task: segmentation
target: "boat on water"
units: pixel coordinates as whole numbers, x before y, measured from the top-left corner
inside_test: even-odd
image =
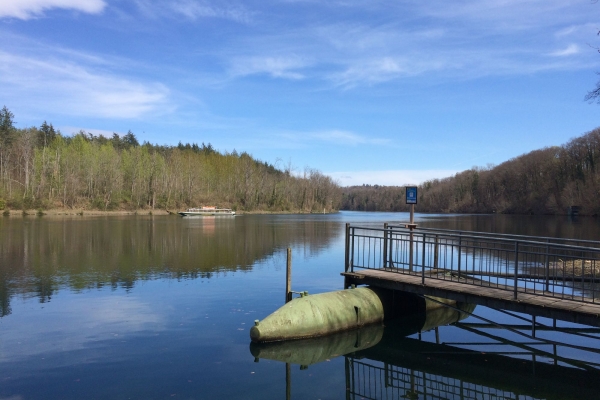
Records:
[[[204,206],[199,208],[190,208],[185,211],[178,212],[178,214],[185,217],[188,216],[235,216],[236,212],[231,209],[225,208],[219,208],[212,206]]]

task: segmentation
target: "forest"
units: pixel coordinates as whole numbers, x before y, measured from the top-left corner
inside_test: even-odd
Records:
[[[257,160],[245,152],[220,152],[208,144],[181,144],[171,146],[140,143],[131,131],[121,136],[115,133],[110,138],[81,131],[70,136],[62,134],[45,121],[38,127],[14,128],[14,115],[5,107],[0,112],[0,209],[34,209],[43,210],[55,208],[110,210],[168,209],[173,210],[202,205],[216,205],[242,211],[328,212],[336,209],[366,211],[407,211],[404,187],[372,185],[355,186],[342,188],[331,178],[308,166],[299,174],[290,164],[277,166]],[[419,185],[417,212],[468,213],[566,214],[570,206],[579,206],[581,215],[600,215],[600,127],[561,145],[536,150],[509,160],[497,166],[475,167],[446,178],[427,181]]]
[[[566,214],[570,206],[580,206],[580,215],[600,215],[600,127],[561,145],[533,151],[509,160],[497,166],[475,167],[444,179],[436,179],[424,182],[418,188],[418,203],[414,209],[419,212],[471,213],[544,214]],[[407,211],[408,207],[405,203],[404,187],[362,185],[344,188],[341,209],[350,210],[389,211]]]
[[[62,134],[45,121],[39,127],[19,128],[14,127],[14,114],[5,106],[0,112],[0,209],[34,209],[43,210],[57,208],[111,210],[167,209],[173,210],[204,205],[215,205],[242,211],[268,211],[317,212],[330,211],[339,205],[342,191],[337,183],[317,170],[307,167],[300,174],[290,165],[278,167],[255,159],[246,152],[221,153],[208,144],[179,144],[175,146],[154,145],[146,142],[141,144],[131,131],[121,136],[115,133],[110,138],[81,131],[70,136]]]

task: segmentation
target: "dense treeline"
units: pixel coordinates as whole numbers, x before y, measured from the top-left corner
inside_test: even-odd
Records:
[[[565,214],[570,206],[581,206],[580,214],[591,215],[600,215],[600,127],[563,145],[536,150],[505,162],[495,167],[475,168],[458,173],[452,177],[428,181],[419,186],[417,210],[421,212],[490,213],[539,214]],[[406,211],[404,187],[367,186],[345,187],[341,208],[348,210]]]
[[[302,176],[293,173],[290,165],[281,170],[270,164],[258,161],[245,152],[219,153],[211,145],[183,144],[176,146],[160,146],[147,143],[140,144],[131,131],[121,137],[115,133],[112,137],[96,136],[82,131],[71,136],[65,136],[45,122],[39,127],[20,129],[14,127],[14,116],[5,106],[0,112],[0,208],[26,209],[71,208],[91,208],[103,210],[124,209],[171,209],[210,204],[242,210],[300,211],[305,212],[330,210],[339,204],[341,194],[339,186],[330,178],[313,169],[306,168]]]

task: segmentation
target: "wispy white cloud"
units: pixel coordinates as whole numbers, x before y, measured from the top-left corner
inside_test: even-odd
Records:
[[[340,130],[329,130],[327,131],[323,131],[311,133],[305,136],[311,138],[309,139],[334,143],[338,145],[352,146],[368,144],[381,145],[389,143],[389,139],[371,138],[351,132]]]
[[[169,2],[169,6],[176,12],[190,19],[195,20],[201,18],[219,18],[231,20],[238,22],[247,23],[251,21],[252,17],[252,13],[242,6],[238,4],[222,6],[221,4],[218,6],[207,1],[181,0],[179,1]]]
[[[339,8],[340,13],[349,6],[377,16],[376,23],[370,18],[326,18],[317,23],[303,22],[283,31],[276,25],[265,24],[261,32],[241,38],[235,44],[248,55],[242,58],[230,51],[224,51],[225,64],[233,65],[233,78],[262,72],[275,76],[296,79],[300,77],[332,82],[336,86],[345,88],[383,83],[401,79],[430,75],[448,80],[467,79],[498,75],[520,75],[550,70],[568,70],[588,67],[595,61],[582,51],[577,51],[594,32],[584,32],[589,24],[585,22],[591,6],[574,1],[508,0],[495,0],[483,2],[469,0],[450,5],[445,2],[434,0],[434,4],[408,0],[400,4],[352,2],[343,5],[339,2],[315,3],[316,8]],[[296,60],[283,62],[279,55],[284,48],[295,53]],[[572,56],[567,63],[560,57],[549,56]],[[286,2],[291,8],[298,2]]]
[[[241,3],[236,3],[230,2],[228,3],[204,0],[134,0],[138,9],[145,17],[152,18],[162,18],[166,16],[171,18],[176,17],[183,17],[191,21],[208,18],[228,20],[245,24],[252,22],[254,13]]]
[[[106,6],[105,0],[2,0],[0,3],[0,18],[5,17],[11,17],[25,20],[42,16],[47,11],[53,9],[68,9],[93,14],[102,12]]]
[[[592,11],[589,4],[576,0],[490,0],[483,2],[475,0],[462,1],[451,5],[442,0],[435,0],[427,3],[415,1],[413,3],[416,11],[422,15],[436,18],[446,21],[455,21],[468,27],[476,26],[485,28],[488,32],[497,31],[511,32],[535,29],[546,26],[551,26],[558,23],[563,24],[567,23],[574,14],[588,13]]]
[[[455,175],[459,171],[455,170],[374,170],[370,171],[344,171],[324,172],[329,176],[339,182],[341,186],[352,186],[364,184],[394,186],[400,186],[414,184],[420,184],[426,181],[434,179],[441,179]]]
[[[259,74],[266,74],[276,78],[284,78],[297,80],[305,78],[303,74],[297,71],[310,65],[309,62],[297,56],[269,56],[263,57],[258,56],[254,57],[242,57],[231,60],[230,74],[235,77]]]
[[[159,83],[146,83],[101,70],[97,70],[92,66],[64,60],[40,58],[9,53],[0,51],[0,81],[5,95],[11,95],[21,97],[26,96],[30,99],[32,106],[38,106],[65,114],[95,117],[124,118],[137,118],[147,114],[162,111],[168,108],[169,88]]]
[[[334,129],[332,130],[327,130],[308,132],[291,132],[275,133],[274,135],[283,139],[277,143],[277,147],[294,148],[299,148],[310,147],[321,144],[335,144],[336,146],[379,145],[387,145],[391,140],[377,137],[370,137],[347,131]]]
[[[389,81],[397,78],[414,76],[429,72],[443,70],[454,69],[457,65],[447,60],[443,60],[439,58],[433,58],[429,60],[420,60],[418,55],[413,58],[404,56],[396,57],[388,57],[390,56],[377,59],[369,59],[363,60],[359,59],[349,62],[345,70],[330,74],[329,77],[336,85],[348,87],[352,87],[361,84],[374,84]]]
[[[549,53],[548,55],[556,57],[563,57],[572,55],[577,54],[580,52],[579,46],[575,44],[569,44],[566,48]]]

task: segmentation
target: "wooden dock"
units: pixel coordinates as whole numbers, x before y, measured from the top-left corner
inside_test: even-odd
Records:
[[[600,327],[600,298],[593,304],[570,300],[524,293],[519,293],[518,298],[514,299],[510,288],[497,288],[469,285],[459,282],[443,280],[428,279],[424,286],[420,275],[410,275],[380,270],[365,270],[341,273],[346,279],[347,284],[366,285],[380,287],[423,295],[446,298],[465,303],[476,304],[484,306],[566,321]]]
[[[352,285],[366,285],[437,297],[559,320],[600,327],[600,246],[599,242],[576,243],[553,243],[551,238],[494,236],[472,232],[454,232],[427,230],[403,230],[386,226],[382,229],[352,227],[348,225],[346,233],[346,267],[343,273],[346,288]],[[586,269],[576,269],[574,265],[585,265]],[[560,271],[556,269],[557,265],[563,267]]]

